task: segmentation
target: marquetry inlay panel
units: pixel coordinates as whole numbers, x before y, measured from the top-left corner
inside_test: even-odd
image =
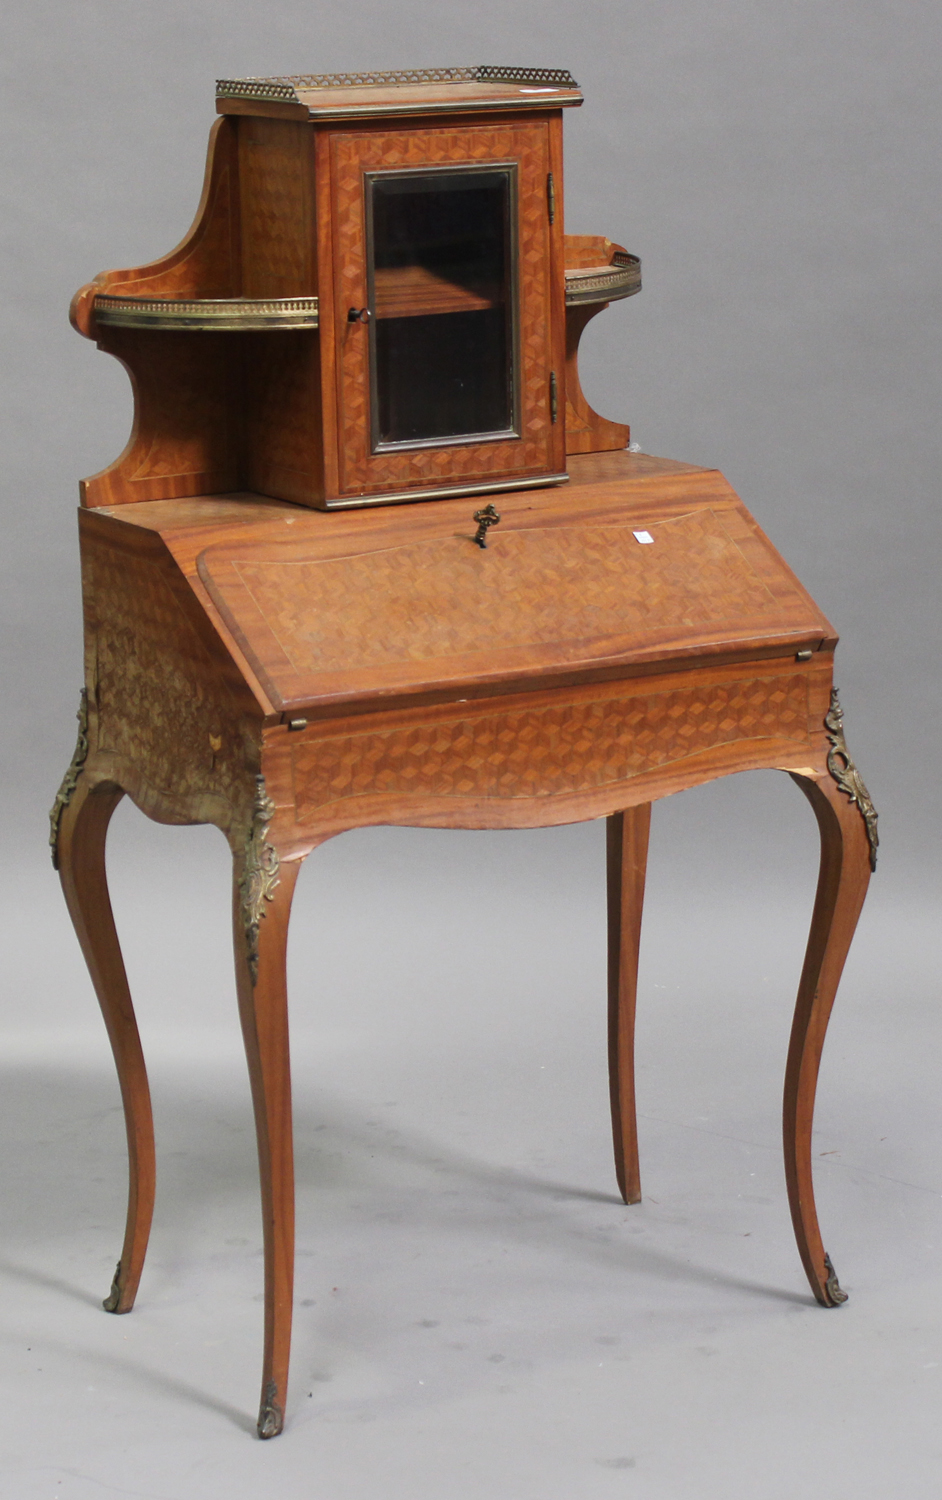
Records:
[[[238,561],[234,567],[297,671],[330,670],[462,654],[495,646],[553,643],[563,634],[571,641],[680,624],[691,627],[760,614],[776,603],[773,594],[758,577],[711,510],[655,526],[656,545],[644,548],[627,525],[510,531],[495,536],[485,552],[456,536],[319,562]]]
[[[448,525],[437,535],[331,556],[303,542],[207,551],[199,560],[200,575],[275,702],[292,703],[352,690],[381,679],[387,688],[446,680],[458,672],[530,669],[547,661],[585,663],[672,646],[693,650],[698,642],[819,632],[815,611],[735,508],[701,507],[640,531],[654,542],[640,544],[630,524],[495,527],[485,551],[473,544],[473,532]]]
[[[295,813],[301,824],[331,804],[362,796],[486,798],[547,798],[599,788],[683,761],[733,742],[768,739],[808,743],[808,676],[797,674],[764,678],[621,697],[605,696],[498,713],[460,713],[413,726],[316,739],[298,744],[293,751]]]
[[[237,810],[245,803],[250,775],[245,767],[251,739],[247,723],[224,679],[220,665],[183,609],[172,587],[153,559],[87,541],[83,548],[83,578],[86,602],[91,694],[95,727],[95,752],[113,755],[133,768],[136,777],[156,793],[165,793],[180,801],[209,795]]]
[[[314,293],[312,208],[310,190],[310,143],[308,133],[295,123],[266,120],[245,120],[241,125],[240,177],[243,277],[242,295],[248,297],[295,297]]]

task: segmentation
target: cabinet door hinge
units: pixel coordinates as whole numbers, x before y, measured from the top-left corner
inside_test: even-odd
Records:
[[[549,394],[551,423],[556,424],[558,415],[558,392],[556,371],[551,371],[549,381]]]
[[[555,187],[553,173],[551,172],[547,174],[547,200],[549,223],[553,224],[555,220],[556,203],[555,194]]]

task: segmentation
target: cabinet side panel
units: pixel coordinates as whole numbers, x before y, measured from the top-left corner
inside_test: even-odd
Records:
[[[314,218],[313,131],[308,124],[248,117],[239,122],[240,188],[243,255],[243,295],[253,297],[292,297],[317,293],[317,260]],[[319,354],[319,335],[315,332],[275,332],[248,336],[244,341],[246,482],[249,487],[269,496],[305,504],[316,504],[324,495]]]
[[[316,505],[324,496],[319,334],[301,331],[261,333],[245,337],[246,487],[265,495],[306,505]]]
[[[100,329],[99,346],[122,362],[131,380],[135,399],[133,429],[124,451],[110,466],[81,483],[82,503],[89,508],[225,491],[240,487],[241,344],[238,336],[224,333],[149,331],[111,327]]]
[[[84,337],[99,337],[94,314],[94,298],[99,294],[145,297],[224,298],[238,296],[241,282],[239,228],[237,138],[235,121],[219,120],[211,131],[203,190],[193,225],[178,245],[167,254],[144,266],[103,272],[76,294],[70,313],[73,325]]]
[[[309,126],[291,121],[249,118],[239,121],[239,166],[242,237],[242,296],[264,298],[309,296],[316,294],[316,277],[311,170],[312,131]]]
[[[322,127],[315,130],[314,146],[315,172],[315,227],[317,238],[317,262],[319,281],[319,327],[325,496],[339,495],[340,475],[340,448],[341,434],[339,428],[340,374],[337,356],[337,332],[334,291],[335,268],[332,227],[331,131]]]
[[[614,422],[601,416],[591,408],[582,390],[578,367],[579,344],[588,321],[608,308],[607,304],[568,307],[566,311],[566,410],[565,431],[567,455],[626,450],[630,439],[629,425]]]
[[[148,815],[165,822],[211,822],[225,828],[244,819],[251,800],[261,734],[261,712],[215,633],[204,617],[162,542],[154,534],[83,514],[81,529],[90,743],[97,771],[119,782]]]
[[[76,328],[125,365],[135,394],[132,433],[122,453],[106,468],[81,483],[82,503],[89,508],[232,489],[240,484],[240,351],[238,338],[200,332],[139,330],[96,324],[93,300],[98,293],[141,297],[224,298],[238,296],[240,287],[238,176],[235,122],[219,121],[211,134],[204,190],[194,224],[176,249],[148,266],[104,272],[75,296],[71,315]]]

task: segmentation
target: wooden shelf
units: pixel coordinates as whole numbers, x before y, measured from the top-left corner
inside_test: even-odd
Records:
[[[318,297],[259,299],[188,299],[126,297],[98,294],[94,301],[95,322],[102,325],[142,329],[202,331],[238,331],[316,329],[318,325]]]
[[[375,272],[374,291],[375,316],[379,319],[455,313],[489,309],[501,304],[503,290],[498,284],[469,280],[463,283],[448,280],[422,265],[405,266],[379,269]]]

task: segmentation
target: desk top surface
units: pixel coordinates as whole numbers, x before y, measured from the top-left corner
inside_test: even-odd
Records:
[[[432,692],[660,667],[683,659],[770,655],[793,649],[834,645],[834,631],[718,471],[615,452],[571,460],[568,486],[494,496],[502,520],[489,531],[486,550],[475,545],[472,513],[484,500],[471,498],[326,514],[252,496],[207,497],[124,506],[96,514],[158,532],[225,641],[245,660],[274,712],[379,701]]]

